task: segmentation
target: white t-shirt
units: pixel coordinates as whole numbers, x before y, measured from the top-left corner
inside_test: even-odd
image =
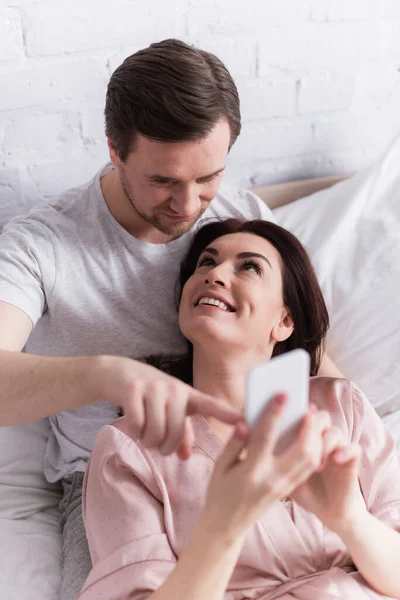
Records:
[[[28,314],[35,326],[26,346],[26,352],[56,356],[110,354],[141,358],[154,354],[175,355],[185,350],[185,341],[178,327],[176,299],[176,286],[180,265],[196,229],[203,219],[222,217],[274,220],[271,210],[257,197],[249,191],[226,190],[215,197],[198,224],[180,238],[165,244],[153,244],[141,241],[130,235],[111,215],[101,191],[100,178],[113,168],[109,163],[89,183],[66,192],[53,201],[32,210],[27,216],[15,218],[6,225],[0,239],[0,300],[13,304]],[[44,471],[48,481],[55,481],[78,470],[84,471],[97,433],[101,427],[117,418],[116,408],[103,401],[94,405],[56,414],[50,417],[51,431],[46,449]]]

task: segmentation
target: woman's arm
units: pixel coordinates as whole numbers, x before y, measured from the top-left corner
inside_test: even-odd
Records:
[[[352,428],[352,441],[359,443],[362,449],[359,478],[361,488],[368,510],[349,521],[335,527],[335,531],[344,542],[355,564],[367,582],[380,593],[400,599],[400,463],[393,438],[375,411],[357,387],[352,384],[351,402],[345,403],[352,406],[353,417]]]
[[[114,426],[105,426],[98,434],[85,476],[83,491],[83,515],[93,566],[78,600],[170,600],[176,598],[190,600],[222,600],[238,558],[247,530],[278,498],[289,495],[310,476],[320,463],[322,450],[322,434],[330,422],[328,414],[322,411],[318,414],[309,413],[304,417],[297,442],[283,455],[276,457],[274,450],[286,398],[281,394],[264,410],[250,434],[244,423],[239,424],[215,465],[207,490],[207,498],[196,524],[187,523],[187,529],[180,534],[188,539],[178,559],[170,540],[176,537],[169,491],[158,463],[159,457],[136,444],[122,430],[126,423],[123,418]],[[247,450],[246,458],[241,456],[244,446]]]
[[[342,412],[347,424],[347,434],[343,433],[343,427],[332,428],[325,436],[325,457],[319,472],[312,475],[306,483],[295,491],[293,499],[318,517],[324,525],[341,537],[351,557],[361,574],[375,591],[400,599],[400,533],[395,529],[400,529],[400,467],[393,439],[376,413],[357,387],[345,380],[316,380],[324,402],[338,415]]]
[[[391,597],[400,599],[400,533],[379,520],[367,511],[350,522],[334,529],[335,533],[339,535],[345,544],[352,559],[361,574],[374,590]]]
[[[171,598],[184,598],[188,600],[223,600],[230,579],[238,559],[244,539],[243,535],[234,539],[225,539],[215,535],[215,531],[207,522],[206,516],[202,514],[188,543],[180,557],[175,568],[164,583],[147,600],[171,600]]]
[[[182,598],[189,600],[223,600],[231,576],[239,556],[245,535],[245,529],[232,531],[224,527],[216,534],[216,515],[203,510],[178,560],[170,545],[165,522],[164,505],[168,503],[168,492],[158,485],[159,475],[150,455],[114,426],[107,426],[99,432],[86,472],[83,491],[83,516],[93,563],[93,567],[78,600],[168,600]]]

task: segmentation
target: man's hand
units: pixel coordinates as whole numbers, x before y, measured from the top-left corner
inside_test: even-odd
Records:
[[[226,403],[227,402],[200,392],[192,387],[152,366],[128,358],[109,356],[99,357],[97,369],[98,391],[99,397],[113,405],[122,407],[125,415],[129,432],[132,438],[139,438],[147,448],[157,447],[165,456],[176,450],[183,461],[190,457],[194,436],[190,421],[187,417],[194,414],[212,417],[233,425],[244,418]]]

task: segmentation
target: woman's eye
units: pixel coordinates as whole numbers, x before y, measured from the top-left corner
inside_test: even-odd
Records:
[[[263,272],[261,266],[255,261],[247,261],[243,263],[241,268],[247,271],[252,271],[256,273],[258,275],[262,275]]]
[[[199,261],[197,266],[199,267],[203,266],[214,265],[215,263],[214,259],[212,257],[208,257],[206,256],[202,258]]]

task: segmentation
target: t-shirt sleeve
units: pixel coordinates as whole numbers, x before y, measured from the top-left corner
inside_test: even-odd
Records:
[[[369,511],[378,518],[393,527],[400,530],[400,463],[393,438],[383,422],[358,388],[352,383],[352,398],[353,420],[352,441],[359,443],[363,451],[360,470],[360,481],[361,489]]]
[[[0,236],[0,300],[13,305],[25,312],[35,325],[47,308],[47,299],[54,287],[56,274],[54,249],[47,228],[41,223],[27,217],[12,220],[5,227],[3,232]]]
[[[124,598],[132,600],[144,600],[163,583],[176,564],[176,557],[169,543],[164,520],[164,509],[159,485],[149,463],[137,444],[126,435],[111,425],[106,425],[98,434],[85,476],[83,490],[83,515],[93,566],[78,600],[120,600]]]
[[[217,218],[226,218],[231,217],[249,220],[261,219],[275,223],[276,221],[275,217],[268,205],[250,190],[236,187],[231,184],[224,183],[210,207],[211,210]],[[199,225],[203,224],[201,219]]]
[[[249,190],[243,190],[242,193],[246,195],[247,201],[251,211],[255,215],[248,218],[255,219],[260,219],[276,223],[276,219],[273,213],[266,203],[258,196]]]

